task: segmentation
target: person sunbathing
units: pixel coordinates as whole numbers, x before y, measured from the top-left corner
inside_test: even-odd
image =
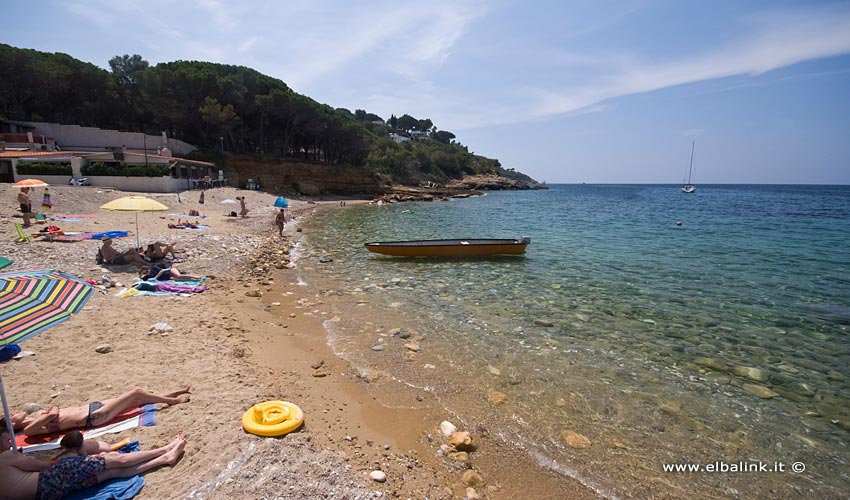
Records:
[[[164,281],[170,280],[177,281],[185,281],[202,280],[203,277],[181,272],[173,264],[171,268],[165,268],[153,265],[142,265],[139,269],[139,275],[142,280],[154,279]]]
[[[26,499],[61,499],[73,492],[87,488],[111,479],[131,477],[164,465],[173,466],[184,452],[187,438],[182,432],[173,440],[165,446],[152,450],[124,453],[112,451],[90,455],[76,455],[64,458],[55,463],[25,455],[12,449],[10,436],[6,430],[1,430],[0,436],[0,482],[3,486],[3,498]]]
[[[91,455],[113,451],[117,451],[124,446],[132,442],[131,438],[127,437],[117,443],[111,445],[103,441],[86,440],[81,432],[77,430],[72,430],[62,437],[59,443],[62,451],[50,460],[55,463],[60,458],[68,454],[83,456]]]
[[[154,403],[162,403],[173,405],[188,402],[190,388],[186,387],[176,391],[162,395],[155,394],[140,388],[133,389],[117,397],[100,401],[94,401],[82,406],[62,409],[54,405],[47,410],[43,410],[30,414],[22,412],[12,415],[13,429],[29,436],[54,433],[75,428],[92,428],[112,420],[125,410],[147,404]]]
[[[178,219],[177,223],[173,224],[169,223],[168,227],[172,229],[198,229],[199,225],[187,220],[185,222],[179,219]]]
[[[165,258],[169,254],[175,258],[177,257],[175,247],[176,243],[165,244],[157,241],[151,244],[149,244],[144,252],[144,256],[152,260],[160,260]]]
[[[131,248],[124,252],[120,252],[112,246],[112,239],[108,236],[104,235],[101,239],[102,241],[102,245],[100,249],[100,253],[105,263],[118,265],[133,264],[143,264],[147,263],[144,257],[135,249]]]

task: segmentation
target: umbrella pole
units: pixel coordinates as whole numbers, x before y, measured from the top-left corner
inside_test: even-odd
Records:
[[[138,212],[136,212],[136,218],[137,238],[137,250],[140,246],[139,231],[139,229]]]
[[[3,407],[5,420],[12,446],[13,451],[16,448],[14,429],[11,418],[11,414],[9,410],[4,386],[2,380],[2,374],[0,374],[0,396],[2,399],[2,405]]]

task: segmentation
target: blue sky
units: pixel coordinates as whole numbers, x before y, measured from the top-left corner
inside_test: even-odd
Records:
[[[111,56],[137,53],[152,64],[177,60],[199,60],[247,66],[285,81],[294,90],[335,107],[366,110],[387,118],[392,114],[431,119],[439,129],[451,131],[472,150],[546,182],[679,183],[686,174],[692,141],[696,141],[694,183],[809,183],[850,184],[850,1],[639,0],[486,1],[432,0],[427,2],[315,0],[227,2],[223,0],[66,0],[17,2],[4,5],[5,26],[0,41],[18,47],[64,53],[107,69]]]

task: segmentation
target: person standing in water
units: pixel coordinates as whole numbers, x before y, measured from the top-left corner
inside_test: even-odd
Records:
[[[283,229],[286,222],[285,216],[285,212],[282,207],[279,212],[276,216],[275,221],[276,226],[278,227],[280,236],[282,236]]]

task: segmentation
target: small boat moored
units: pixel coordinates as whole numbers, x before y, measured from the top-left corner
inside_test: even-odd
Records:
[[[524,254],[526,247],[530,242],[530,237],[523,237],[519,239],[459,239],[374,242],[364,244],[367,250],[384,255],[413,257],[414,256],[427,256],[456,257],[496,255],[517,255]]]

